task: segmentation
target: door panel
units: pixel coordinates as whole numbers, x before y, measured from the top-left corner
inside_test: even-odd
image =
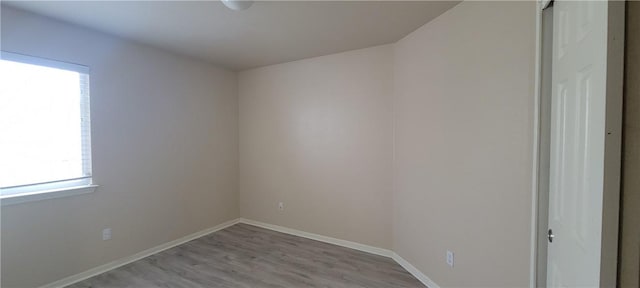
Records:
[[[553,230],[553,242],[548,245],[548,260],[547,286],[552,287],[599,287],[600,272],[604,163],[605,124],[607,69],[607,1],[554,1],[553,35],[552,92],[549,182],[549,228]]]

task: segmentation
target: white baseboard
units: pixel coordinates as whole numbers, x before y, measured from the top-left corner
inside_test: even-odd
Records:
[[[391,258],[395,261],[416,278],[425,285],[430,288],[441,288],[437,284],[419,270],[414,266],[399,255],[393,251],[392,255],[393,254]]]
[[[243,223],[279,232],[319,241],[391,258],[395,261],[426,286],[430,288],[440,288],[437,284],[411,264],[394,252],[390,250],[354,242],[321,235],[298,230],[243,218],[237,218],[212,227],[154,247],[91,269],[42,286],[39,288],[53,288],[64,287],[109,271],[141,259],[182,244],[239,223]]]
[[[240,217],[220,224],[215,226],[177,239],[134,254],[91,269],[62,279],[45,285],[40,287],[43,288],[64,287],[103,273],[133,262],[160,252],[174,247],[209,234],[239,223]]]
[[[367,245],[355,242],[335,238],[312,233],[302,231],[285,227],[252,220],[244,218],[240,218],[239,222],[279,232],[310,239],[332,244],[357,250],[377,255],[388,257],[392,258],[393,252],[387,249]]]

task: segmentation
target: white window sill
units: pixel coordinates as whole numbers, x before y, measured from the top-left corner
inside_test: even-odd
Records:
[[[89,185],[85,185],[61,188],[57,189],[47,190],[25,193],[10,195],[0,196],[0,200],[1,206],[11,205],[29,202],[38,201],[57,198],[66,197],[83,194],[92,193],[100,186],[91,184]]]

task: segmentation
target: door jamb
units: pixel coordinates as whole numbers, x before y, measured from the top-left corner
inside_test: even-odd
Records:
[[[625,38],[625,13],[626,5],[625,1],[613,1],[609,0],[608,6],[607,57],[606,102],[605,129],[605,147],[603,197],[601,252],[600,275],[600,287],[616,287],[617,281],[619,223],[620,193],[621,189],[622,129],[623,93]]]
[[[533,122],[532,165],[531,200],[532,205],[531,212],[530,265],[529,278],[530,276],[529,287],[533,288],[537,287],[537,255],[538,251],[537,247],[538,229],[538,190],[539,172],[540,123],[540,100],[541,86],[542,42],[542,10],[549,4],[550,0],[536,0],[535,27],[535,64],[534,73]]]

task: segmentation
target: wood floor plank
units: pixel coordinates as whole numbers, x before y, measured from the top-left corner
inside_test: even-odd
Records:
[[[190,288],[195,287],[248,288],[307,287],[365,287],[369,288],[384,287],[426,287],[392,259],[322,242],[273,231],[246,224],[238,224],[202,237],[72,285],[68,288],[107,287],[165,287]]]

